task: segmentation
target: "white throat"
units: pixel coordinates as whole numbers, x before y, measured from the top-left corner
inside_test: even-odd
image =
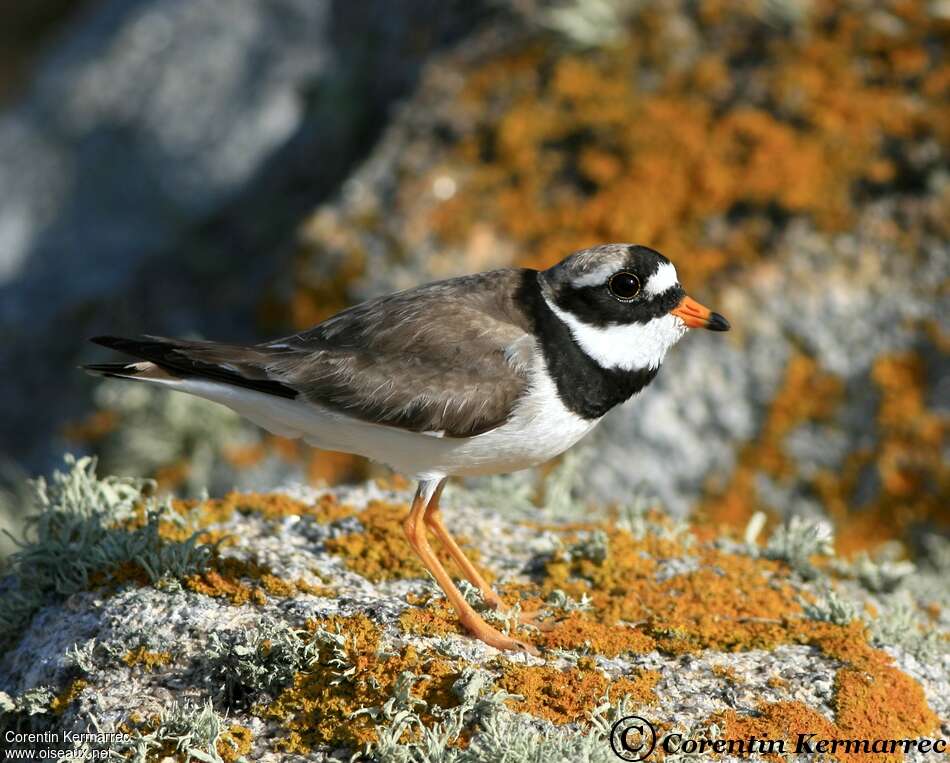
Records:
[[[600,327],[582,322],[573,315],[561,309],[545,296],[545,301],[554,314],[569,328],[579,347],[604,369],[631,370],[654,369],[659,368],[668,350],[688,331],[685,323],[678,317],[668,314],[653,319],[646,323],[628,324]]]

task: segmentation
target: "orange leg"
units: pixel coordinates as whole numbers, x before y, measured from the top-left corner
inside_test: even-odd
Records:
[[[467,557],[444,525],[439,505],[439,501],[444,484],[444,480],[438,486],[428,503],[424,516],[425,523],[432,531],[461,569],[464,575],[479,591],[486,604],[493,609],[499,609],[504,607],[502,600]]]
[[[495,610],[505,609],[505,604],[463,552],[444,524],[439,504],[439,500],[445,483],[443,480],[438,486],[428,502],[424,516],[425,523],[434,533],[460,568],[467,579],[479,590],[486,605]],[[551,626],[541,622],[544,616],[544,612],[522,612],[518,621],[547,631]]]
[[[439,485],[431,496],[425,496],[425,484],[422,483],[413,501],[410,512],[404,523],[404,530],[409,542],[426,568],[433,576],[458,614],[461,624],[478,639],[499,649],[524,651],[533,654],[538,654],[537,650],[526,642],[506,636],[488,624],[466,601],[432,550],[427,539],[425,529],[426,525],[425,518],[426,510],[433,499],[437,499],[443,485]]]

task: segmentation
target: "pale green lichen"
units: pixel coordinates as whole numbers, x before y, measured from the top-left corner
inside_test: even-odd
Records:
[[[584,469],[591,455],[588,449],[581,448],[566,452],[556,466],[542,477],[540,469],[529,469],[502,475],[495,475],[471,480],[464,485],[450,483],[443,492],[446,505],[457,508],[468,508],[476,505],[482,510],[503,512],[507,516],[518,516],[534,520],[541,518],[548,520],[579,520],[586,518],[587,506],[579,497],[583,483]]]
[[[224,694],[228,708],[243,707],[260,699],[262,694],[273,696],[292,682],[296,674],[307,669],[319,656],[319,641],[305,631],[295,629],[274,620],[264,618],[252,627],[223,633],[212,633],[209,638],[206,654],[200,669],[202,680],[213,695]]]
[[[17,714],[28,716],[42,715],[50,712],[50,706],[55,696],[54,692],[49,688],[44,686],[39,686],[26,691],[14,697],[0,691],[0,711],[5,714]]]
[[[606,533],[598,529],[586,535],[577,542],[568,547],[567,554],[571,560],[587,560],[599,565],[604,563],[607,559],[609,551],[609,539]]]
[[[834,540],[832,527],[827,521],[806,519],[795,514],[787,523],[776,528],[762,553],[766,558],[784,561],[808,580],[817,576],[817,571],[811,560],[814,555],[831,556],[834,552]]]
[[[593,605],[591,599],[586,592],[582,594],[580,600],[575,600],[559,589],[555,589],[546,598],[545,603],[551,607],[566,613],[575,612],[583,612],[591,610]]]
[[[390,699],[381,707],[357,711],[370,714],[377,721],[376,730],[378,741],[364,749],[363,755],[381,763],[448,763],[452,761],[474,761],[472,757],[459,757],[461,751],[453,747],[466,727],[487,722],[490,715],[509,712],[503,702],[517,697],[501,690],[491,691],[492,677],[485,670],[468,669],[453,683],[452,691],[461,704],[446,710],[436,706],[428,707],[425,702],[411,694],[412,685],[423,677],[406,672],[399,676]],[[427,709],[438,721],[425,726],[417,710]],[[406,743],[401,741],[408,732],[417,734],[417,740]]]
[[[493,676],[485,670],[469,668],[455,682],[451,689],[461,704],[448,710],[429,706],[411,693],[412,685],[421,678],[410,673],[400,676],[391,699],[381,707],[364,711],[378,721],[376,728],[378,740],[351,759],[368,759],[382,763],[496,763],[501,760],[516,763],[548,763],[552,761],[584,761],[588,763],[605,763],[616,760],[608,742],[611,729],[616,721],[635,712],[635,706],[628,695],[613,703],[605,696],[585,719],[590,728],[583,733],[528,716],[511,709],[506,701],[522,699],[502,690],[493,690]],[[438,719],[436,723],[426,726],[419,717],[423,709]],[[459,745],[465,731],[470,731],[468,746]]]
[[[804,614],[810,619],[822,622],[829,622],[840,626],[844,626],[857,619],[860,615],[860,609],[857,604],[845,598],[833,589],[826,585],[822,590],[820,595],[814,603],[804,602],[802,604]]]
[[[89,639],[81,644],[77,643],[68,649],[64,655],[63,662],[64,666],[85,675],[91,674],[97,667],[99,660],[96,653],[104,651],[111,656],[118,656],[94,639]]]
[[[110,751],[121,756],[130,763],[144,763],[156,759],[159,753],[175,753],[177,759],[185,763],[195,760],[205,763],[226,763],[219,751],[220,743],[231,744],[225,722],[215,711],[209,699],[200,704],[187,701],[173,703],[163,710],[154,724],[148,724],[143,728],[132,727],[129,731],[127,741],[120,736],[111,744]]]
[[[873,559],[865,552],[861,552],[855,559],[848,564],[835,566],[841,571],[854,577],[868,590],[875,593],[889,593],[895,591],[907,577],[916,571],[915,565],[910,561],[884,558]]]
[[[923,664],[931,664],[939,655],[946,654],[950,646],[945,639],[941,638],[940,634],[926,623],[908,594],[892,596],[878,617],[871,623],[871,639],[874,646],[895,646],[912,655]]]
[[[168,541],[160,535],[160,522],[181,520],[167,502],[159,502],[149,495],[153,486],[150,481],[113,477],[97,478],[95,458],[76,459],[68,454],[64,459],[68,470],[55,472],[49,482],[42,477],[32,482],[37,510],[28,519],[27,540],[16,540],[19,550],[12,555],[0,605],[0,643],[9,643],[17,638],[37,610],[44,604],[107,581],[111,572],[125,565],[133,565],[151,583],[183,577],[202,570],[212,556],[212,547],[199,542],[199,531],[181,541]]]

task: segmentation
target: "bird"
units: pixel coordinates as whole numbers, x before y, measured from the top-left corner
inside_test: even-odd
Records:
[[[417,481],[417,488],[403,527],[408,543],[445,594],[463,626],[476,638],[499,649],[538,653],[531,643],[496,630],[466,600],[432,549],[426,531],[432,532],[490,608],[503,608],[502,600],[463,552],[444,524],[438,502],[447,479],[510,472],[535,466],[560,455],[589,433],[611,409],[636,395],[654,380],[668,351],[692,327],[726,332],[730,322],[686,295],[670,259],[644,245],[612,243],[575,251],[548,269],[507,268],[441,280],[365,301],[343,310],[306,331],[263,343],[245,345],[144,335],[138,338],[99,335],[90,341],[134,357],[136,361],[84,365],[90,373],[159,385],[222,403],[275,435],[302,439],[315,447],[365,456]]]

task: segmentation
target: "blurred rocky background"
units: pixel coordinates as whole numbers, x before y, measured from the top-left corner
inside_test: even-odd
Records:
[[[781,0],[495,0],[491,2],[292,0],[93,0],[48,2],[4,6],[0,83],[0,336],[2,444],[7,513],[22,512],[21,474],[47,471],[65,449],[99,454],[103,472],[151,476],[180,493],[272,486],[295,478],[333,482],[367,475],[367,464],[269,437],[212,405],[134,386],[88,380],[74,366],[100,357],[84,340],[95,333],[164,333],[250,341],[311,325],[354,301],[435,278],[511,264],[545,267],[576,248],[608,240],[652,245],[672,257],[689,292],[729,316],[735,330],[724,337],[690,336],[671,354],[656,382],[638,399],[612,414],[594,436],[584,491],[591,498],[621,500],[647,486],[671,512],[740,531],[758,511],[775,523],[793,513],[833,518],[839,553],[924,554],[950,520],[947,426],[950,413],[950,171],[950,65],[946,62],[950,9],[947,0],[812,2]]]

